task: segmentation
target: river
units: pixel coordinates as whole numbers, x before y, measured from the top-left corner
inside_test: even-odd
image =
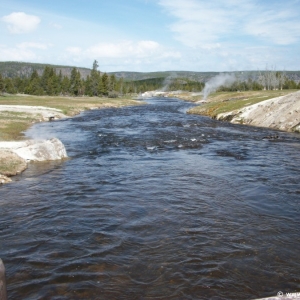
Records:
[[[261,297],[274,296],[279,292],[300,292],[300,135],[232,124],[185,113],[193,104],[170,98],[155,98],[147,100],[147,105],[117,109],[90,110],[70,119],[34,125],[27,133],[28,137],[40,138],[58,137],[65,145],[70,159],[65,161],[30,164],[29,169],[15,178],[13,183],[0,187],[0,256],[6,265],[9,299],[238,299],[253,299]],[[263,138],[277,135],[278,139]]]

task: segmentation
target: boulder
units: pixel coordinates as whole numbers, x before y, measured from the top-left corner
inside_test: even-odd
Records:
[[[4,149],[0,149],[0,175],[1,173],[0,179],[1,183],[4,183],[12,181],[8,178],[5,176],[13,176],[18,174],[22,172],[27,168],[27,164],[25,160],[15,153],[13,151]]]
[[[63,144],[58,138],[53,138],[49,140],[29,140],[17,142],[0,142],[0,150],[9,150],[13,152],[23,159],[27,161],[40,161],[59,160],[67,157],[67,153],[65,148]]]
[[[63,144],[58,138],[53,138],[49,140],[29,140],[17,142],[0,142],[0,184],[4,184],[12,181],[8,176],[13,176],[19,174],[27,168],[27,163],[31,161],[39,162],[56,160],[60,160],[68,157],[66,150]]]

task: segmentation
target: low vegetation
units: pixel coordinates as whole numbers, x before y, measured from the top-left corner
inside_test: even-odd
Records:
[[[260,91],[231,92],[219,92],[211,94],[207,100],[207,102],[193,108],[188,113],[195,114],[200,114],[215,118],[218,114],[227,112],[242,108],[262,101],[281,96],[288,94],[296,90],[262,90]],[[201,101],[203,96],[194,96],[185,94],[184,99],[193,101],[194,102]]]

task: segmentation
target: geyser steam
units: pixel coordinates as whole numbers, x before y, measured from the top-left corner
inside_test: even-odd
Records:
[[[229,86],[232,84],[236,81],[236,78],[234,74],[220,74],[208,80],[205,84],[205,86],[203,90],[202,89],[203,99],[206,100],[208,96],[208,95],[216,91],[219,87],[224,86]]]
[[[163,87],[160,90],[160,92],[165,92],[169,90],[169,87],[173,81],[177,78],[177,76],[176,72],[174,72],[167,77],[165,79],[163,83]]]

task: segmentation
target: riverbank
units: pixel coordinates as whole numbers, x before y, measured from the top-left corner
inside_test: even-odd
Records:
[[[59,120],[59,119],[71,117],[85,110],[106,108],[113,107],[119,107],[142,104],[142,102],[130,99],[87,97],[58,97],[40,96],[18,95],[0,96],[0,184],[11,182],[10,177],[18,174],[26,170],[28,161],[41,161],[61,159],[66,158],[67,155],[63,145],[59,140],[55,139],[39,141],[26,141],[24,133],[32,124],[40,122]]]
[[[232,123],[249,125],[261,127],[265,127],[283,131],[300,132],[300,91],[286,95],[274,98],[239,109],[230,112],[218,114],[216,119],[221,120],[229,121]]]
[[[201,105],[195,107],[188,111],[187,113],[204,115],[222,121],[228,121],[232,123],[264,127],[285,131],[300,132],[300,91],[288,90],[284,90],[282,91],[259,91],[243,92],[217,93],[213,94],[205,101],[202,100],[201,96],[193,96],[192,92],[183,96],[177,96],[193,102],[201,102]]]

